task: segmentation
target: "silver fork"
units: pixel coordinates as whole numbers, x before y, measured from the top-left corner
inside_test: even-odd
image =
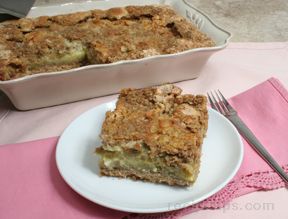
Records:
[[[207,92],[208,99],[212,108],[220,113],[230,120],[232,124],[236,127],[239,132],[247,141],[252,147],[278,174],[284,181],[287,187],[288,183],[288,176],[281,167],[274,159],[269,153],[255,136],[252,132],[245,124],[238,115],[236,111],[229,103],[225,98],[222,93],[218,90],[219,91],[214,91],[214,95],[212,92],[208,93]]]

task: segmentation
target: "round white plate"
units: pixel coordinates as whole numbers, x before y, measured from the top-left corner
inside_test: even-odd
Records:
[[[196,182],[193,186],[186,188],[175,187],[164,185],[118,178],[99,176],[98,157],[94,152],[96,147],[101,145],[99,136],[106,111],[115,109],[115,101],[113,101],[96,107],[84,113],[74,120],[65,130],[59,140],[56,151],[56,158],[57,166],[64,180],[78,193],[88,199],[98,204],[111,208],[124,211],[142,213],[162,212],[180,209],[199,202],[214,194],[222,188],[233,178],[240,166],[243,156],[243,147],[241,139],[237,131],[231,123],[224,117],[212,109],[209,109],[209,125],[207,136],[204,141],[202,153],[200,173]]]

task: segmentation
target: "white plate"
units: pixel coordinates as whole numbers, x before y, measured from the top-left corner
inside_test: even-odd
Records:
[[[56,158],[57,166],[64,180],[77,192],[91,201],[110,208],[129,212],[146,213],[170,211],[186,207],[199,202],[214,194],[222,188],[231,180],[238,170],[243,158],[243,147],[241,139],[237,131],[231,123],[224,117],[212,109],[209,109],[209,125],[208,132],[203,145],[200,173],[196,182],[193,186],[186,188],[181,188],[144,182],[112,177],[104,177],[99,175],[98,156],[94,154],[95,148],[101,144],[99,137],[102,124],[104,120],[106,111],[114,109],[115,101],[100,105],[82,114],[68,126],[60,138],[56,150]]]

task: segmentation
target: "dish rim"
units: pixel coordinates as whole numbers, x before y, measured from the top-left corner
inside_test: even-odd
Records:
[[[192,5],[191,3],[186,0],[182,0],[182,2],[196,11],[208,20],[214,27],[223,32],[227,35],[223,44],[216,46],[211,47],[207,47],[195,48],[171,54],[167,54],[155,55],[142,58],[138,59],[128,60],[121,60],[116,62],[104,64],[93,64],[79,67],[66,70],[49,72],[43,72],[24,76],[19,78],[3,81],[0,80],[0,85],[6,85],[15,83],[19,82],[23,82],[35,79],[39,77],[52,76],[58,75],[58,76],[67,74],[71,74],[71,72],[76,72],[88,69],[109,68],[110,66],[113,67],[119,65],[127,65],[137,63],[146,62],[150,60],[156,60],[174,57],[190,54],[197,52],[205,52],[209,51],[209,52],[218,50],[222,49],[226,47],[230,41],[232,34],[228,31],[222,28],[213,21],[210,17],[200,10]],[[37,6],[31,8],[34,9],[40,7],[47,7],[45,6]],[[61,6],[68,5],[64,3],[59,5]],[[69,3],[71,4],[77,4],[76,3]],[[48,7],[50,6],[52,5],[48,5]]]

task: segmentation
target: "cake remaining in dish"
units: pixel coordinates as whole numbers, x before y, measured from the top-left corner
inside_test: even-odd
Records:
[[[46,72],[52,72],[70,69],[91,64],[103,64],[126,60],[138,59],[150,56],[165,54],[171,54],[195,48],[204,47],[210,47],[215,45],[213,41],[207,36],[199,31],[197,28],[184,18],[178,15],[169,6],[157,6],[129,6],[122,8],[114,8],[107,10],[94,10],[63,15],[53,16],[44,16],[32,19],[28,18],[0,23],[0,80],[9,80],[37,73]]]
[[[107,112],[105,120],[102,126],[101,139],[103,145],[95,150],[100,156],[100,170],[102,175],[136,179],[157,183],[165,183],[170,185],[187,186],[192,185],[197,178],[199,172],[201,152],[201,147],[207,130],[208,122],[207,101],[205,96],[201,95],[193,95],[189,94],[181,95],[181,89],[170,84],[160,86],[140,89],[125,89],[121,91],[115,110]]]

